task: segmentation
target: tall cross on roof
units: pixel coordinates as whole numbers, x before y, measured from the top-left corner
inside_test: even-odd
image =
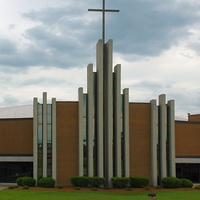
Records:
[[[88,11],[102,12],[102,38],[104,44],[105,42],[105,12],[119,12],[119,10],[105,9],[105,0],[102,0],[102,5],[103,3],[102,8],[103,9],[88,9]]]

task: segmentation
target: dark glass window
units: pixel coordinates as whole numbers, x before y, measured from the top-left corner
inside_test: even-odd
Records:
[[[5,183],[15,183],[17,178],[25,176],[33,177],[33,163],[31,162],[0,162],[0,182]]]
[[[52,176],[52,106],[53,105],[49,104],[47,106],[47,176]]]
[[[43,141],[42,125],[42,106],[43,108],[42,104],[38,104],[38,179],[42,177],[43,173],[43,144],[42,139]]]
[[[189,179],[195,183],[199,183],[200,181],[200,164],[192,164],[182,163],[178,163],[180,164],[176,164],[176,174],[177,178],[185,178]]]

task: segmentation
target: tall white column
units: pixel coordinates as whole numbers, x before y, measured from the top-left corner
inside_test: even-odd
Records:
[[[174,107],[175,109],[174,103],[175,105],[174,100],[170,100],[169,102],[168,100],[168,146],[169,152],[168,150],[169,156],[168,154],[169,158],[169,176],[171,176],[176,177],[176,173],[175,160],[175,114]]]
[[[113,81],[112,62],[112,53],[113,51],[112,40],[110,40],[106,43],[105,48],[105,54],[104,77],[104,89],[105,95],[104,102],[105,108],[104,106],[105,118],[105,137],[106,161],[106,165],[105,169],[106,173],[106,181],[108,186],[112,186],[111,179],[113,176]]]
[[[121,167],[122,162],[121,161],[121,134],[122,130],[121,115],[122,111],[121,102],[121,65],[117,65],[114,69],[114,100],[113,98],[114,106],[114,159],[115,161],[114,166],[115,172],[115,176],[120,177],[121,177],[122,169],[122,165]]]
[[[104,177],[104,145],[103,141],[104,137],[103,136],[104,132],[103,127],[103,123],[104,119],[103,114],[103,101],[104,97],[103,90],[103,51],[104,45],[102,40],[99,40],[96,47],[96,58],[97,76],[97,90],[96,97],[97,95],[96,102],[96,122],[97,128],[96,126],[97,136],[97,142],[96,140],[97,148],[97,176],[102,177]]]
[[[34,98],[33,103],[33,177],[37,182],[38,176],[38,99],[36,98]]]
[[[88,92],[87,117],[87,144],[88,150],[87,148],[88,156],[88,176],[93,176],[94,174],[94,167],[93,156],[94,138],[94,88],[93,71],[93,65],[91,64],[89,64],[87,70],[87,77],[88,82],[87,85],[88,89],[87,94]]]
[[[153,186],[157,186],[158,184],[157,180],[158,172],[157,154],[158,136],[158,111],[156,103],[156,100],[151,100],[151,133],[151,183]]]
[[[79,105],[78,103],[79,115],[79,155],[78,153],[79,157],[78,156],[79,160],[79,176],[83,176],[84,167],[83,162],[83,156],[84,158],[83,152],[84,154],[83,147],[83,137],[84,131],[83,133],[84,128],[83,121],[83,106],[84,108],[83,101],[83,88],[79,88],[78,91]]]
[[[55,180],[57,180],[57,140],[56,125],[56,98],[52,98],[52,178]]]
[[[47,94],[45,91],[43,94],[43,177],[47,177]]]
[[[166,151],[167,133],[167,126],[166,128],[167,123],[167,119],[166,114],[167,114],[166,109],[166,98],[165,94],[163,94],[159,96],[159,134],[160,142],[159,140],[160,148],[160,159],[159,157],[160,163],[160,179],[167,176],[167,168],[166,155]]]
[[[124,102],[124,117],[123,121],[124,129],[124,171],[125,177],[129,177],[130,175],[130,147],[129,142],[130,144],[129,131],[129,89],[127,88],[123,90]]]

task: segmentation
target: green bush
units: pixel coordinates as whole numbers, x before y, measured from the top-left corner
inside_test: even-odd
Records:
[[[16,182],[18,186],[23,186],[22,183],[23,177],[20,177],[16,179]]]
[[[191,188],[193,186],[193,182],[191,180],[187,179],[181,179],[182,184],[181,185],[182,188]]]
[[[23,177],[22,180],[22,186],[25,186],[34,187],[36,183],[35,179],[34,179],[30,177]]]
[[[102,177],[95,177],[79,176],[72,176],[74,177],[70,177],[70,181],[73,186],[76,187],[86,187],[99,188],[99,187],[104,185],[105,183],[105,179]]]
[[[104,186],[105,182],[105,179],[102,177],[89,177],[89,186],[93,188],[98,188],[102,186]]]
[[[88,187],[89,185],[89,177],[83,176],[72,176],[74,177],[70,177],[70,181],[73,186],[76,187]]]
[[[17,179],[16,182],[18,186],[25,186],[34,187],[36,183],[35,179],[34,179],[30,177],[21,177]]]
[[[130,179],[126,177],[113,177],[111,180],[114,188],[128,188],[129,187]]]
[[[149,178],[145,177],[135,176],[134,177],[130,177],[130,186],[134,188],[140,188],[147,187],[149,183]]]
[[[51,177],[41,177],[43,178],[39,179],[38,184],[39,187],[50,188],[54,188],[55,186],[55,180]]]
[[[164,177],[162,180],[162,186],[165,188],[180,188],[182,184],[182,181],[179,179],[175,177]]]

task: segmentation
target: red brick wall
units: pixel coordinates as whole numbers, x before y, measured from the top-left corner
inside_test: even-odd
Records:
[[[33,120],[32,118],[30,119],[0,119],[0,154],[7,154],[5,155],[12,154],[33,154]]]
[[[200,122],[200,115],[199,114],[197,115],[188,115],[188,121],[196,121]]]
[[[176,120],[175,127],[175,152],[176,156],[200,156],[200,123],[190,122],[177,122]]]
[[[56,103],[57,115],[57,179],[57,183],[60,185],[70,185],[70,176],[77,176],[78,174],[78,102],[58,102]]]
[[[130,175],[133,176],[145,176],[150,178],[151,174],[151,142],[150,138],[151,130],[151,117],[150,110],[151,106],[150,103],[130,103],[129,105],[130,121],[130,125],[129,123],[130,129]]]

